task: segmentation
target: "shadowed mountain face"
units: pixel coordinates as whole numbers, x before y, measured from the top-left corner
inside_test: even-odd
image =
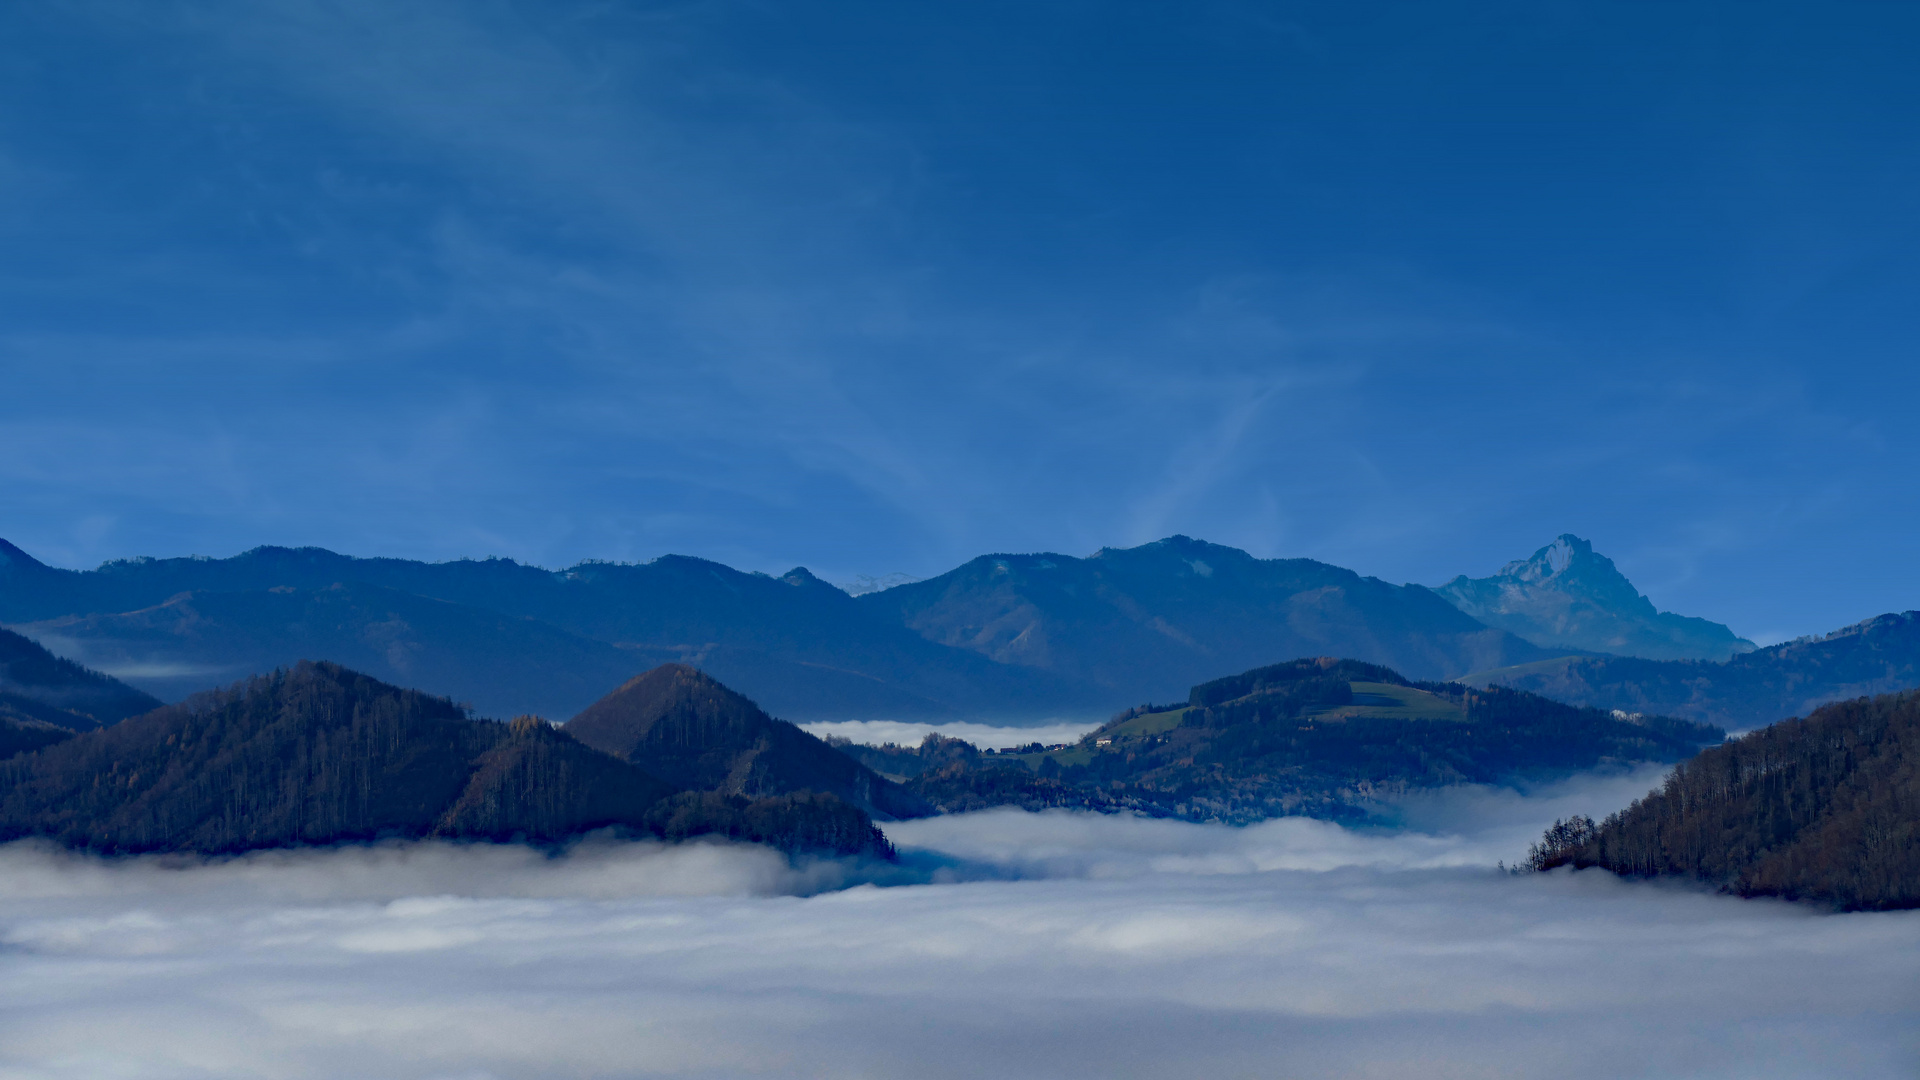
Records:
[[[1536,849],[1534,867],[1597,866],[1634,876],[1677,875],[1699,878],[1741,895],[1770,895],[1820,901],[1851,909],[1920,908],[1920,696],[1910,692],[1825,705],[1805,718],[1783,721],[1708,750],[1677,767],[1661,787],[1593,830],[1562,830]]]
[[[1446,678],[1482,668],[1492,657],[1511,664],[1555,655],[1506,632],[1484,626],[1423,586],[1396,586],[1309,559],[1262,560],[1232,548],[1176,537],[1130,549],[1105,549],[1086,559],[1051,554],[983,556],[945,575],[858,598],[878,618],[895,619],[937,643],[970,650],[1002,663],[1033,668],[1098,689],[1108,702],[1165,697],[1222,670],[1250,667],[1286,656],[1333,653],[1389,665],[1423,678]]]
[[[635,678],[584,710],[565,725],[565,730],[579,741],[680,785],[736,795],[763,796],[808,791],[831,793],[873,814],[891,818],[920,817],[931,809],[917,798],[796,726],[769,716],[748,699],[689,666],[670,663]]]
[[[556,841],[607,825],[662,836],[717,834],[793,847],[825,843],[833,851],[883,853],[885,843],[861,811],[827,795],[751,801],[714,792],[688,791],[585,745],[541,720],[526,716],[510,725],[470,719],[448,700],[394,687],[327,663],[303,663],[0,763],[0,840],[40,835],[77,848],[116,853],[155,851],[233,852],[257,848],[370,840],[384,837]]]
[[[1686,717],[1742,732],[1789,716],[1803,715],[1824,703],[1920,686],[1920,612],[1881,615],[1825,636],[1766,647],[1717,663],[1702,661],[1657,661],[1619,657],[1566,658],[1475,674],[1468,679],[1476,685],[1499,684],[1582,705]]]
[[[94,729],[158,707],[162,703],[151,695],[53,654],[34,641],[16,633],[0,630],[0,718],[49,724],[76,731]]]
[[[1461,575],[1435,590],[1465,613],[1487,625],[1507,630],[1543,648],[1604,653],[1658,660],[1704,659],[1721,661],[1756,648],[1723,625],[1703,619],[1658,612],[1605,557],[1594,552],[1589,541],[1564,534],[1527,560],[1510,563],[1492,578],[1473,579]]]

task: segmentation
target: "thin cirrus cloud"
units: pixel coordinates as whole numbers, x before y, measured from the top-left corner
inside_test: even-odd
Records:
[[[0,132],[12,272],[1,280],[0,506],[9,539],[66,566],[137,554],[231,553],[266,541],[427,558],[503,554],[547,565],[684,552],[769,571],[935,574],[986,550],[1086,551],[1182,531],[1272,556],[1312,556],[1402,582],[1486,572],[1567,530],[1595,539],[1661,607],[1781,632],[1812,632],[1920,601],[1883,522],[1906,519],[1902,289],[1912,158],[1895,104],[1914,97],[1893,31],[1859,9],[1793,27],[1787,67],[1778,19],[1510,8],[1445,18],[1411,7],[1356,22],[1348,5],[1304,5],[1280,27],[1254,5],[1110,9],[1051,3],[928,11],[740,4],[92,3],[5,15],[15,112]],[[1841,536],[1861,558],[1810,559]]]
[[[1526,830],[1573,805],[1608,806],[1650,780],[1642,774],[1576,781],[1532,796],[1466,791],[1439,795],[1407,811],[1425,830],[1358,834],[1327,823],[1287,818],[1243,829],[1084,814],[995,812],[893,826],[904,868],[788,860],[756,847],[589,842],[558,858],[513,846],[421,844],[246,856],[191,867],[174,860],[99,861],[25,843],[0,848],[4,980],[0,1064],[23,1075],[530,1076],[570,1075],[1259,1076],[1905,1076],[1915,1059],[1915,913],[1837,915],[1583,873],[1512,877],[1488,865]]]

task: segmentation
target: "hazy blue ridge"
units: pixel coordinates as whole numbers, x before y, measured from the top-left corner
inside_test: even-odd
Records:
[[[1474,685],[1501,684],[1576,704],[1687,717],[1741,732],[1792,716],[1803,716],[1821,704],[1920,687],[1920,611],[1881,615],[1828,634],[1765,647],[1722,661],[1657,661],[1628,657],[1573,657],[1471,675]]]

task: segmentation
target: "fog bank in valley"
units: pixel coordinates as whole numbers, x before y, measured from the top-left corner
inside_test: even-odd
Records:
[[[0,850],[0,1077],[280,1077],[809,1076],[1032,1077],[1222,1076],[1895,1077],[1920,1065],[1920,913],[1838,915],[1589,873],[1516,877],[1497,873],[1552,816],[1613,809],[1652,783],[1647,773],[1566,783],[1525,796],[1462,790],[1403,804],[1404,831],[1359,831],[1293,818],[1237,829],[1094,815],[1002,811],[889,826],[906,855],[902,869],[823,861],[795,867],[764,848],[589,842],[556,859],[514,846],[416,844],[187,863],[158,859],[106,862],[19,843]]]

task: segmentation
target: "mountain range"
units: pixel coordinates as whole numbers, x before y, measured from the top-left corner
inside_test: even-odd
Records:
[[[437,563],[345,556],[315,548],[260,548],[229,558],[126,559],[83,572],[49,567],[0,540],[0,620],[56,653],[166,700],[306,659],[326,659],[470,704],[487,715],[570,715],[637,673],[667,662],[694,666],[791,720],[982,720],[1016,724],[1051,717],[1097,718],[1128,702],[1166,698],[1223,670],[1246,669],[1294,655],[1341,655],[1388,666],[1420,681],[1473,677],[1606,708],[1673,713],[1741,730],[1847,693],[1915,685],[1916,664],[1889,652],[1876,675],[1840,659],[1798,675],[1780,648],[1756,651],[1723,625],[1660,612],[1583,539],[1567,535],[1487,579],[1458,578],[1437,589],[1393,584],[1309,559],[1260,559],[1237,549],[1177,536],[1132,548],[1106,548],[1084,558],[1045,553],[984,555],[942,575],[852,595],[798,567],[778,578],[679,555],[637,564],[589,562],[555,572],[498,558]],[[1774,686],[1774,690],[1678,692],[1701,681]]]
[[[0,541],[0,620],[59,653],[168,699],[305,658],[327,658],[472,703],[485,712],[567,714],[585,706],[601,688],[666,660],[692,664],[794,719],[1025,719],[1105,713],[1117,702],[1170,693],[1214,672],[1301,653],[1359,654],[1432,678],[1550,658],[1558,654],[1477,622],[1422,586],[1396,586],[1311,560],[1262,560],[1231,548],[1177,537],[1131,549],[1105,549],[1085,559],[1059,555],[985,555],[941,576],[855,597],[799,568],[777,578],[678,555],[639,564],[586,563],[555,572],[500,559],[440,563],[353,558],[318,549],[259,548],[231,558],[128,559],[83,572],[50,567]]]

